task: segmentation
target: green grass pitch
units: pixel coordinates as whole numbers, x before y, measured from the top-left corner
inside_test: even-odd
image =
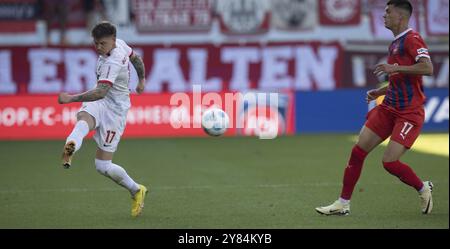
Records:
[[[124,167],[135,180],[150,187],[143,215],[137,218],[130,217],[131,199],[127,191],[96,172],[94,164],[95,144],[94,140],[85,140],[82,149],[75,155],[72,169],[66,170],[59,165],[63,141],[30,141],[22,142],[0,141],[0,228],[445,228],[449,229],[449,166],[448,155],[441,156],[414,151],[409,152],[401,159],[410,165],[424,180],[431,179],[435,184],[433,213],[427,216],[420,213],[419,200],[417,193],[384,170],[381,163],[382,153],[385,148],[381,146],[368,156],[359,182],[353,196],[350,217],[328,217],[317,214],[314,207],[331,203],[339,196],[343,171],[353,144],[351,135],[333,135],[328,134],[282,137],[272,140],[261,140],[254,138],[186,138],[164,139],[123,139],[113,161]]]

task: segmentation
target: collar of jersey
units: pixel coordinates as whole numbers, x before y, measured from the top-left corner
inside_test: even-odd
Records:
[[[412,28],[409,28],[403,32],[395,37],[394,41],[398,39],[406,34],[412,30]]]
[[[113,52],[113,50],[117,48],[118,47],[114,47],[110,52],[105,55],[99,55],[102,57],[106,59],[106,58],[110,57]]]

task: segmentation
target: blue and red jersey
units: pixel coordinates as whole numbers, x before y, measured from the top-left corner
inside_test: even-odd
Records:
[[[424,92],[422,75],[414,75],[398,73],[389,75],[389,84],[386,95],[382,104],[384,106],[394,110],[400,113],[405,113],[415,110],[420,107],[422,107],[426,99]],[[410,28],[397,36],[391,44],[389,48],[388,64],[404,66],[410,66],[415,64],[421,57],[430,58],[427,46],[420,35],[411,29]]]

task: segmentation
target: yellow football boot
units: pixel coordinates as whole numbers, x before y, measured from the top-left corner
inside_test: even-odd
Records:
[[[132,198],[131,216],[136,217],[140,215],[141,214],[144,207],[144,200],[146,195],[148,191],[146,187],[142,185],[139,184],[139,190]]]

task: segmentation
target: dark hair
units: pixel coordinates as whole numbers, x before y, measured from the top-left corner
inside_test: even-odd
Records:
[[[389,5],[393,5],[398,8],[402,9],[408,12],[411,17],[413,11],[413,7],[411,3],[407,0],[391,0],[386,4]]]
[[[96,39],[100,39],[100,38],[112,36],[116,36],[116,27],[112,24],[110,22],[106,22],[106,21],[98,24],[93,28],[91,33],[93,38]]]

